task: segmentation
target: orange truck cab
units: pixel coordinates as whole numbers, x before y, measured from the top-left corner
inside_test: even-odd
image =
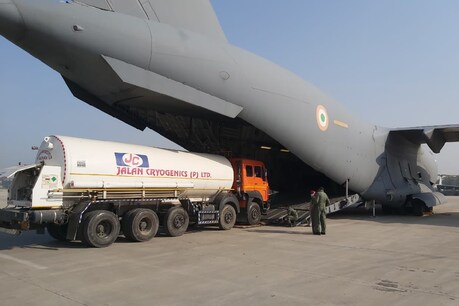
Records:
[[[232,188],[236,193],[240,202],[241,213],[238,221],[246,222],[252,225],[260,223],[261,215],[266,213],[269,208],[269,187],[266,168],[263,162],[254,160],[235,158],[230,159],[234,172],[234,180]]]

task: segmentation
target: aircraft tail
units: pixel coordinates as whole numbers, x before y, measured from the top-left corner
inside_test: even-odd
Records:
[[[105,10],[134,16],[140,18],[168,24],[177,27],[203,34],[209,37],[222,42],[227,42],[227,40],[211,4],[209,0],[117,0],[76,0],[75,2]]]

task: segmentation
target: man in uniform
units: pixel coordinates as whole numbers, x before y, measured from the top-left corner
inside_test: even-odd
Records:
[[[330,205],[330,201],[327,194],[324,192],[324,188],[320,187],[318,190],[317,194],[315,196],[315,201],[317,205],[317,214],[318,224],[314,231],[314,226],[313,229],[314,234],[319,235],[325,235],[326,233],[326,216],[325,207]]]
[[[319,211],[319,208],[317,195],[315,190],[310,190],[311,202],[310,206],[310,210],[311,216],[310,214],[312,230],[314,235],[320,235]]]
[[[296,223],[298,219],[298,213],[293,207],[289,206],[288,209],[286,219],[288,220],[286,220],[289,226],[291,227],[295,226]]]

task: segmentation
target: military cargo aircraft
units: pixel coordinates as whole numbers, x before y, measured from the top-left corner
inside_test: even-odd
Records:
[[[228,154],[264,160],[270,170],[270,183],[276,190],[289,191],[297,188],[304,189],[307,180],[317,182],[328,178],[339,184],[346,184],[365,199],[378,201],[387,209],[402,207],[411,207],[419,215],[446,200],[434,189],[433,184],[437,177],[437,169],[433,153],[439,153],[446,142],[459,141],[459,125],[435,126],[395,129],[384,128],[361,120],[340,104],[303,79],[269,61],[229,43],[208,0],[82,0],[76,1],[0,0],[0,34],[61,74],[74,96],[124,122],[139,129],[151,128],[185,148],[192,151]]]

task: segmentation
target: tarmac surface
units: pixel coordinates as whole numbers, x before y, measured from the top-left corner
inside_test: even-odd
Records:
[[[49,236],[26,232],[19,236],[0,235],[0,304],[8,305],[230,305],[459,305],[459,197],[449,197],[450,203],[434,208],[435,215],[422,217],[377,215],[373,217],[363,209],[354,209],[338,213],[327,219],[327,236],[313,236],[309,227],[238,227],[226,232],[213,228],[190,232],[175,238],[160,236],[146,243],[130,243],[121,237],[112,246],[102,249],[87,248],[78,242],[58,243]],[[6,191],[0,189],[0,203],[5,203]]]

